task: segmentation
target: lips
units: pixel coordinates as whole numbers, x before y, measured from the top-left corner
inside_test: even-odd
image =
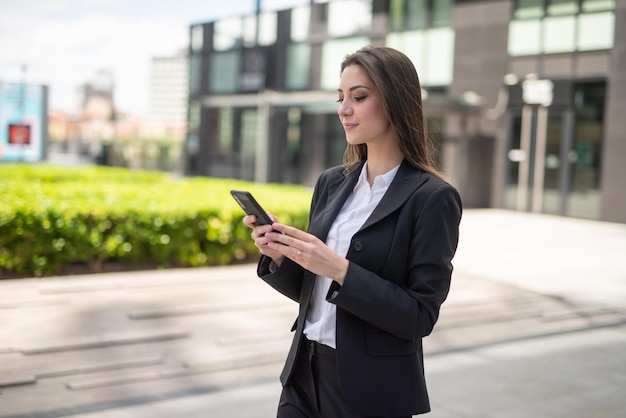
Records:
[[[349,130],[357,126],[359,126],[355,123],[343,123],[343,126],[345,130]]]

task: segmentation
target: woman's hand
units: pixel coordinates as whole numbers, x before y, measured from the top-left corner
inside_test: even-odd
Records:
[[[247,226],[252,229],[251,238],[255,241],[255,246],[259,249],[260,253],[271,258],[277,266],[280,266],[284,258],[283,254],[275,249],[273,249],[268,246],[269,240],[266,234],[272,230],[272,225],[267,225],[255,226],[256,218],[254,215],[248,215],[243,218],[243,223]],[[274,222],[277,222],[277,218],[273,214],[267,213]]]
[[[284,225],[276,222],[268,229],[263,229],[265,242],[265,246],[270,249],[273,253],[278,253],[292,260],[313,273],[332,279],[341,285],[343,282],[348,269],[349,261],[336,253],[323,242],[313,235],[290,226]]]

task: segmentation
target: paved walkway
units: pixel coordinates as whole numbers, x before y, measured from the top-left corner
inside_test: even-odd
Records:
[[[0,281],[0,417],[106,417],[235,417],[262,418],[274,416],[280,387],[277,380],[290,339],[289,331],[297,307],[256,278],[252,264],[224,268],[186,269]],[[433,411],[429,416],[436,418],[503,417],[622,417],[626,405],[626,225],[495,210],[468,210],[464,215],[452,291],[434,333],[425,340],[426,371]]]

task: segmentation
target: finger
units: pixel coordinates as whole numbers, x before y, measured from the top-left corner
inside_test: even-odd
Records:
[[[260,238],[265,237],[266,233],[273,231],[271,225],[261,225],[263,226],[255,227],[253,228],[253,232],[251,233],[251,237],[256,240]]]
[[[292,246],[282,244],[278,242],[270,241],[267,245],[269,248],[280,253],[285,256],[297,262],[302,260],[303,255],[306,253],[302,250]]]
[[[274,223],[272,226],[274,230],[278,231],[290,236],[298,239],[302,241],[308,241],[308,238],[312,235],[299,229],[291,226],[278,223]]]
[[[303,241],[291,236],[285,234],[274,232],[270,232],[266,234],[268,240],[279,243],[286,246],[293,247],[297,249],[302,249],[305,244]]]
[[[251,228],[254,228],[254,224],[256,221],[256,217],[253,215],[246,215],[243,219],[243,223],[247,226]]]
[[[272,221],[273,222],[278,222],[278,218],[273,214],[271,212],[267,212],[268,215]]]

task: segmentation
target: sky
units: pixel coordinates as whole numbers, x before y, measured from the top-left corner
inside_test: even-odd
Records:
[[[112,71],[115,83],[115,103],[120,111],[145,116],[148,106],[149,65],[151,57],[172,55],[188,46],[188,32],[190,24],[252,13],[256,10],[256,0],[0,0],[0,82],[22,82],[44,84],[49,87],[49,110],[77,111],[77,87],[93,80],[99,70]],[[261,0],[262,10],[278,10],[309,2],[307,0]]]

